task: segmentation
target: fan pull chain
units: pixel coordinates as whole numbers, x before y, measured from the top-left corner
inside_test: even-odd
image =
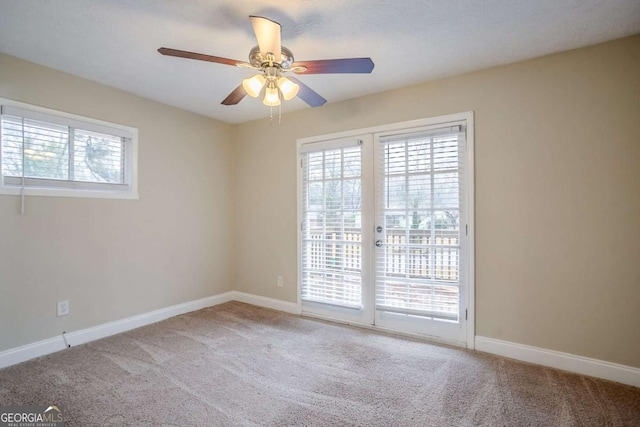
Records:
[[[278,107],[278,126],[282,125],[281,124],[281,103]],[[273,106],[270,106],[270,125],[273,126]]]

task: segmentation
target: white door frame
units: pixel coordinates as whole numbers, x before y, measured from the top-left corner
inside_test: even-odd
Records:
[[[365,134],[374,134],[442,124],[464,120],[466,124],[466,145],[465,162],[466,170],[464,176],[465,191],[464,195],[467,208],[467,217],[466,226],[468,230],[466,241],[468,258],[468,262],[462,267],[466,269],[467,285],[465,290],[467,303],[466,312],[466,343],[456,342],[452,344],[462,344],[471,349],[475,348],[475,214],[474,145],[474,112],[466,112],[429,118],[396,123],[373,127],[297,139],[297,150],[299,151],[303,145],[312,143],[358,136]],[[296,158],[297,180],[297,218],[298,222],[297,241],[297,295],[298,311],[304,315],[313,314],[302,311],[301,287],[302,273],[302,249],[300,244],[302,237],[302,208],[300,203],[302,195],[302,178],[301,155],[297,154]],[[374,277],[374,271],[366,272],[365,276]],[[366,172],[373,174],[373,169]],[[369,268],[374,269],[373,263]],[[356,321],[347,323],[360,323]]]

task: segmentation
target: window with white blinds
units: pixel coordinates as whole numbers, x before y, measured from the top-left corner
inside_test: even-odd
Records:
[[[376,250],[376,309],[381,310],[455,321],[459,319],[459,295],[461,256],[461,237],[462,169],[465,138],[462,126],[455,126],[450,128],[406,134],[379,137],[377,191],[380,196],[377,200],[378,224],[385,224],[378,237],[382,242]]]
[[[362,145],[347,145],[306,152],[302,155],[302,243],[301,296],[303,300],[357,308],[361,306],[362,298]]]
[[[36,107],[32,110],[14,105],[2,105],[0,112],[0,135],[1,145],[2,189],[4,194],[15,194],[19,192],[40,195],[67,195],[72,192],[79,196],[114,197],[135,195],[135,163],[137,130]]]

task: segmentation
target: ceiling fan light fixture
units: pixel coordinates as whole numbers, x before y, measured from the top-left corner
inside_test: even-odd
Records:
[[[282,32],[280,24],[267,18],[251,15],[250,19],[258,44],[249,51],[249,62],[182,50],[164,47],[157,49],[160,54],[169,56],[215,63],[252,69],[259,74],[243,80],[220,104],[227,106],[237,105],[247,95],[258,98],[264,89],[263,103],[271,107],[281,105],[282,100],[290,100],[297,96],[304,102],[312,107],[318,107],[324,105],[327,101],[307,85],[293,77],[283,78],[283,73],[311,74],[371,73],[374,67],[373,61],[369,57],[357,58],[327,59],[295,62],[293,53],[281,44]]]
[[[266,78],[261,74],[257,74],[252,77],[243,80],[242,84],[243,88],[249,96],[254,97],[258,97],[262,89],[265,84]]]
[[[271,107],[280,105],[281,103],[277,87],[269,85],[265,91],[265,95],[263,100],[263,104]]]
[[[295,97],[298,93],[299,89],[299,85],[293,82],[285,77],[281,77],[277,80],[277,84],[282,94],[283,99],[287,101]]]

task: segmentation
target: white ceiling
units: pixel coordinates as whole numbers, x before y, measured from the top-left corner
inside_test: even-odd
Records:
[[[237,106],[224,106],[219,103],[252,71],[226,65],[162,56],[156,50],[162,46],[246,61],[249,51],[256,43],[248,15],[265,16],[282,24],[283,45],[292,50],[296,60],[323,59],[370,56],[376,65],[371,75],[303,75],[298,78],[325,97],[329,103],[493,66],[522,60],[640,33],[640,0],[288,0],[284,1],[246,0],[0,0],[0,51],[30,61],[92,80],[161,102],[231,123],[239,123],[269,116],[269,110],[260,100],[247,97]],[[300,99],[283,103],[283,113],[309,107]]]

